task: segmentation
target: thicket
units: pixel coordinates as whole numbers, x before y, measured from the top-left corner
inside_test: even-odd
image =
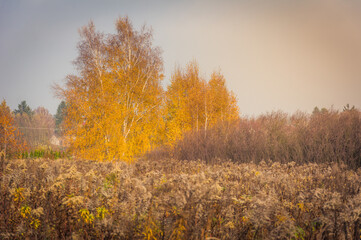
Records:
[[[360,239],[361,221],[361,172],[347,169],[345,165],[335,163],[331,165],[310,163],[299,167],[293,162],[286,164],[275,163],[271,164],[240,164],[227,161],[220,164],[209,164],[199,161],[181,161],[170,159],[156,160],[140,160],[132,165],[122,162],[113,163],[67,160],[26,159],[22,160],[7,160],[0,179],[0,239],[7,239]]]
[[[342,111],[328,110],[316,111],[311,115],[299,112],[291,115],[280,112],[274,112],[254,118],[244,118],[234,122],[221,122],[216,126],[207,130],[192,131],[187,133],[183,139],[177,142],[174,148],[166,148],[149,153],[149,157],[166,156],[172,156],[177,159],[184,160],[195,160],[200,159],[210,163],[216,159],[228,159],[234,162],[243,163],[258,163],[262,160],[281,163],[294,162],[298,164],[317,163],[344,163],[353,168],[361,167],[361,112],[356,109]]]

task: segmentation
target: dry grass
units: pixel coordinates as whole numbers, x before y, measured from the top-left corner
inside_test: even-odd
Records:
[[[298,166],[293,163],[283,164],[278,163],[242,164],[227,162],[212,165],[197,161],[179,161],[171,159],[155,160],[142,160],[130,165],[123,163],[101,163],[88,161],[31,159],[7,161],[5,169],[1,176],[0,215],[0,239],[7,239],[151,239],[360,239],[361,207],[361,171],[348,170],[343,164],[310,164]]]

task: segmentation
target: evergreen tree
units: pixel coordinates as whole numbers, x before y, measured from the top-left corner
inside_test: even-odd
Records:
[[[60,129],[62,128],[61,125],[64,119],[66,105],[65,101],[61,101],[57,109],[57,111],[54,117],[55,118],[55,122],[56,132],[57,134],[61,134],[61,130]]]
[[[16,114],[21,114],[19,115],[27,114],[30,118],[33,114],[33,112],[29,106],[24,99],[19,105],[18,103],[18,109],[15,109],[14,112]]]

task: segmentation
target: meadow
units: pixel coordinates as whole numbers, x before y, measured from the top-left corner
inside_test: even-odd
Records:
[[[6,160],[1,178],[0,213],[0,239],[7,239],[360,239],[361,209],[361,170],[352,170],[342,163],[322,164],[311,163],[300,165],[291,162],[284,164],[276,162],[240,163],[217,159],[211,164],[200,161],[181,161],[169,158],[155,160],[141,159],[132,164],[121,162],[103,162],[62,159],[30,159]]]

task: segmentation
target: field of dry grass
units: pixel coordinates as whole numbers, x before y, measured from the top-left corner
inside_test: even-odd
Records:
[[[360,239],[361,221],[361,171],[348,170],[343,164],[310,164],[297,166],[293,163],[283,164],[278,163],[240,164],[224,161],[212,165],[197,161],[179,161],[171,159],[153,160],[142,160],[130,165],[122,162],[106,163],[72,160],[23,159],[25,160],[8,160],[1,176],[0,207],[0,239],[194,239]]]

